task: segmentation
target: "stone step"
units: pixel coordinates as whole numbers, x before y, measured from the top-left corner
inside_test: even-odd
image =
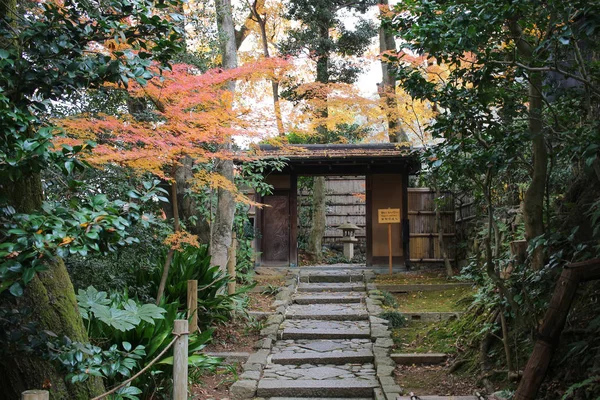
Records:
[[[352,321],[367,320],[369,316],[368,312],[365,306],[361,304],[309,304],[305,305],[293,304],[287,308],[285,317],[288,319],[304,319],[338,321]]]
[[[464,313],[460,312],[401,312],[407,319],[411,321],[430,322],[435,322],[458,319]]]
[[[447,355],[443,353],[396,353],[389,356],[398,364],[402,365],[425,364],[430,364],[430,365],[443,363],[447,360]]]
[[[368,321],[333,321],[311,320],[285,320],[280,327],[279,337],[284,340],[293,339],[342,339],[365,338],[370,338],[370,327]]]
[[[373,352],[368,350],[364,350],[360,351],[343,351],[324,353],[302,353],[298,354],[292,353],[277,353],[272,355],[271,362],[275,364],[290,365],[300,365],[309,363],[313,364],[320,363],[324,363],[334,365],[340,365],[348,363],[366,363],[373,362],[374,358]]]
[[[332,397],[327,398],[323,397],[301,397],[303,398],[295,397],[272,397],[265,400],[345,400],[349,398],[347,397],[341,398],[335,397],[337,398],[330,398]],[[367,397],[369,398],[353,398],[353,400],[370,400],[374,399],[371,397]]]
[[[314,380],[269,380],[263,379],[258,382],[257,397],[291,396],[304,398],[320,396],[322,398],[372,398],[373,389],[379,386],[376,379],[348,379]]]
[[[330,283],[353,282],[364,282],[364,276],[362,272],[358,271],[342,270],[337,271],[302,271],[300,274],[300,282],[311,283]]]
[[[330,364],[341,365],[351,363],[356,363],[361,364],[372,363],[374,358],[372,341],[368,339],[343,339],[339,340],[284,340],[276,341],[272,348],[272,353],[270,361],[275,364],[297,365],[306,364]]]
[[[297,290],[299,292],[350,292],[365,291],[365,284],[362,282],[350,282],[346,283],[299,283]]]
[[[434,395],[430,396],[424,395],[420,395],[417,399],[424,400],[477,400],[479,399],[475,396],[440,396]],[[400,396],[395,399],[398,400],[414,400],[409,396]]]
[[[320,293],[316,293],[304,294],[297,294],[293,296],[293,301],[298,304],[331,304],[354,303],[360,303],[364,297],[364,293],[358,292],[324,293]]]

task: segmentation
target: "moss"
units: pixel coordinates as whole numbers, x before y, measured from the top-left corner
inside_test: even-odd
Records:
[[[406,327],[392,330],[392,338],[397,349],[402,352],[410,352],[421,353],[436,352],[449,354],[453,354],[457,352],[456,343],[456,334],[445,322],[427,323],[410,321]]]
[[[398,304],[397,309],[402,312],[455,312],[465,310],[465,301],[474,294],[473,288],[461,286],[456,288],[440,291],[432,291],[420,292],[397,294],[395,297]]]
[[[32,311],[33,320],[38,323],[38,329],[51,331],[59,336],[68,336],[72,341],[87,342],[88,337],[78,310],[73,287],[64,264],[61,259],[49,266],[48,270],[38,274],[27,286],[22,300],[23,306],[29,307]],[[84,383],[73,385],[64,383],[64,371],[59,370],[52,362],[34,357],[20,357],[12,360],[3,360],[2,367],[3,372],[7,374],[5,379],[10,386],[5,388],[5,398],[16,398],[23,390],[49,388],[53,400],[69,400],[76,399],[87,400],[95,395],[102,393],[103,389],[102,381],[96,378],[90,379]],[[12,396],[7,392],[13,392]]]
[[[420,273],[399,273],[391,275],[386,274],[376,275],[375,283],[390,285],[421,284],[446,284],[450,282],[446,277],[445,273],[429,272],[424,272]]]

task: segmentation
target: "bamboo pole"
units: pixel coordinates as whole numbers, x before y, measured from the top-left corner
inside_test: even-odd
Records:
[[[229,253],[227,267],[227,271],[230,277],[230,280],[227,285],[228,290],[228,294],[231,295],[235,293],[236,289],[236,259],[237,241],[236,234],[237,233],[233,232],[232,242],[229,249]]]
[[[197,313],[198,301],[198,280],[187,280],[187,300],[188,318],[190,326],[189,329],[190,333],[195,333],[198,329],[198,317]]]
[[[27,390],[29,391],[22,392],[21,400],[49,400],[49,392],[45,390]]]
[[[180,335],[175,342],[173,352],[173,400],[188,400],[188,339],[189,329],[187,320],[175,320],[173,333],[176,335]]]

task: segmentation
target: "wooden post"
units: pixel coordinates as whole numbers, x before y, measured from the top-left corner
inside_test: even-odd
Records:
[[[230,280],[227,285],[228,289],[228,294],[231,295],[235,293],[236,289],[236,257],[237,241],[236,234],[237,233],[233,232],[232,241],[231,245],[229,249],[229,254],[227,266],[227,271],[230,277]]]
[[[392,247],[392,224],[388,222],[388,242],[389,262],[389,274],[392,275],[393,273],[393,266]]]
[[[49,400],[49,392],[45,390],[27,390],[29,391],[22,392],[21,400]]]
[[[173,351],[174,358],[173,359],[173,400],[188,400],[188,339],[189,329],[187,320],[175,320],[173,333],[180,336],[175,340]]]
[[[195,333],[198,329],[198,317],[197,313],[198,299],[198,280],[187,280],[187,304],[189,325],[189,329],[190,333]]]

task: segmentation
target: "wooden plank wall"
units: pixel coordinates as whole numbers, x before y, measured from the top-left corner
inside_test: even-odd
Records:
[[[365,226],[366,222],[365,185],[365,176],[345,176],[339,177],[331,176],[326,178],[327,201],[326,230],[324,237],[324,243],[334,242],[338,241],[342,236],[342,231],[336,227],[347,222],[353,223],[362,229],[356,232],[356,237],[362,241],[366,241],[366,235]],[[311,199],[306,191],[300,191],[298,197],[299,215],[304,215],[303,209],[305,210],[310,207]],[[300,229],[308,229],[309,221],[299,221]]]
[[[435,191],[428,188],[408,188],[408,210],[410,225],[410,259],[414,262],[443,262],[442,253],[440,249],[438,233],[435,218]],[[445,242],[450,257],[454,258],[455,218],[454,203],[450,193],[444,193],[441,208],[441,223],[444,234]]]
[[[363,242],[366,240],[365,223],[366,225],[365,180],[364,176],[345,176],[341,177],[327,177],[326,187],[327,191],[327,226],[324,238],[324,243],[338,242],[343,233],[336,227],[346,222],[354,223],[361,228],[356,234],[357,238]],[[408,210],[410,225],[410,259],[414,262],[443,262],[442,256],[439,245],[438,234],[435,221],[435,192],[428,188],[408,188]],[[453,199],[449,193],[444,193],[444,198],[442,206],[442,225],[450,258],[454,258],[455,229],[455,209]],[[298,198],[299,216],[307,213],[311,200],[306,191],[299,191]],[[310,221],[299,221],[300,229],[307,231],[309,227]]]

